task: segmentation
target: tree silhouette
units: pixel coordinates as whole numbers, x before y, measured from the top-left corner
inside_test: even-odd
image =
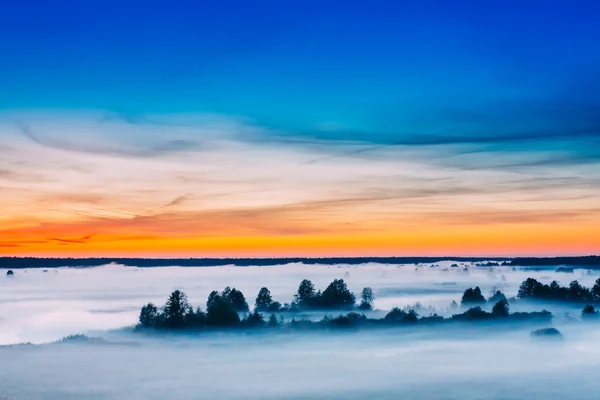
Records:
[[[355,301],[355,295],[349,291],[346,284],[343,279],[335,279],[323,292],[319,300],[320,306],[324,308],[353,308]]]
[[[598,318],[600,314],[597,310],[596,312],[595,306],[587,304],[583,309],[581,315],[582,319],[594,319]]]
[[[364,314],[360,314],[355,312],[351,312],[346,315],[340,315],[334,318],[324,317],[321,322],[327,324],[332,325],[338,327],[347,327],[351,326],[356,325],[366,320],[366,316]]]
[[[245,326],[252,327],[257,327],[264,326],[265,322],[263,316],[258,311],[254,311],[253,313],[248,314],[246,318],[242,321]]]
[[[238,324],[240,322],[239,315],[228,300],[217,294],[216,296],[213,296],[212,300],[207,307],[206,320],[206,326],[223,327],[230,326]]]
[[[186,323],[186,327],[193,328],[200,328],[205,326],[206,322],[206,315],[198,306],[195,311],[190,307],[186,315],[185,319]]]
[[[158,314],[158,310],[156,306],[151,303],[146,304],[148,305],[143,306],[140,312],[139,319],[139,323],[142,327],[147,328],[155,327],[157,319]]]
[[[494,316],[501,317],[508,317],[509,315],[509,304],[508,302],[505,298],[500,300],[495,303],[492,309],[492,313]]]
[[[506,296],[499,290],[498,290],[488,299],[488,303],[496,304],[498,301],[502,300],[506,300]]]
[[[257,296],[254,309],[260,311],[265,311],[269,310],[273,303],[272,297],[270,292],[268,288],[264,287],[262,288],[261,288]]]
[[[591,300],[592,298],[590,290],[584,287],[576,280],[575,280],[570,283],[568,296],[570,300],[574,301]]]
[[[279,325],[279,323],[275,314],[271,314],[269,318],[268,325],[271,327],[275,327]]]
[[[470,288],[466,289],[463,295],[461,300],[461,304],[465,305],[468,304],[480,304],[485,303],[485,299],[481,292],[480,288],[478,286],[474,289]]]
[[[222,292],[221,297],[230,302],[234,309],[239,312],[248,312],[249,308],[243,293],[235,288],[226,287]]]
[[[563,336],[561,332],[556,329],[556,328],[551,327],[549,328],[542,328],[535,330],[531,332],[531,336],[535,338],[546,339],[553,339],[562,340]]]
[[[519,288],[518,295],[516,295],[520,298],[537,297],[542,290],[544,286],[534,278],[528,278],[522,282]]]
[[[208,309],[212,303],[216,300],[216,298],[220,297],[218,291],[214,290],[209,294],[207,301],[207,305],[206,303],[207,309]]]
[[[418,319],[418,315],[415,310],[410,310],[407,312],[395,306],[390,312],[388,312],[384,318],[384,321],[391,323],[416,322]]]
[[[361,303],[359,307],[362,310],[368,310],[372,309],[373,302],[375,297],[374,296],[372,289],[369,287],[364,287],[361,293]]]
[[[279,311],[283,308],[282,307],[281,303],[277,301],[273,301],[269,306],[267,310],[268,311],[274,312]]]
[[[186,295],[179,290],[175,290],[170,295],[164,308],[164,322],[166,327],[171,328],[183,328],[185,325],[185,317],[190,307]]]
[[[490,318],[493,315],[483,310],[480,306],[476,306],[468,309],[468,310],[461,314],[452,315],[452,319],[463,320],[482,320]]]
[[[596,301],[600,301],[600,278],[598,278],[595,282],[595,283],[592,289],[592,293],[595,298]]]
[[[294,297],[297,304],[302,307],[310,307],[312,304],[315,297],[315,288],[313,283],[309,279],[304,279],[300,284],[297,292]]]

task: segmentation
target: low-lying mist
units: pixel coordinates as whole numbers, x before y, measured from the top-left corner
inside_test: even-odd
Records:
[[[6,398],[25,399],[231,399],[461,399],[595,399],[600,388],[596,372],[600,364],[597,342],[600,326],[587,325],[583,328],[561,328],[567,339],[562,343],[532,341],[527,329],[500,331],[485,328],[429,330],[407,329],[337,333],[238,334],[142,336],[127,332],[112,332],[100,341],[79,339],[40,346],[15,346],[0,348],[0,360],[11,360],[0,364],[0,391]]]
[[[13,277],[5,277],[6,271],[0,271],[0,346],[0,399],[366,399],[544,399],[548,398],[595,399],[600,390],[596,372],[600,364],[598,342],[600,323],[580,321],[581,304],[534,303],[518,302],[510,307],[512,311],[540,311],[543,307],[555,313],[553,325],[561,330],[564,341],[538,341],[531,337],[532,326],[500,326],[483,322],[473,325],[418,326],[377,330],[297,332],[251,331],[146,334],[128,329],[137,323],[140,307],[149,302],[163,304],[168,294],[177,288],[187,293],[191,305],[205,307],[209,292],[229,286],[242,290],[251,306],[260,288],[266,285],[277,302],[290,303],[301,279],[309,278],[322,290],[334,279],[342,278],[357,296],[363,287],[370,286],[376,295],[374,316],[394,308],[421,304],[422,315],[434,310],[441,315],[452,315],[451,301],[459,302],[465,288],[479,286],[486,297],[499,288],[509,297],[515,296],[522,281],[531,277],[545,283],[555,280],[564,285],[575,279],[589,288],[599,276],[595,271],[579,270],[569,273],[547,270],[521,270],[506,266],[491,267],[455,266],[450,262],[431,266],[366,264],[357,266],[284,265],[271,267],[135,268],[112,265],[96,268],[32,269],[16,270]],[[61,341],[63,337],[79,333],[86,334]],[[563,316],[570,312],[575,319]],[[314,319],[324,315],[315,312]]]
[[[514,270],[506,266],[490,268],[469,266],[466,272],[463,266],[453,268],[449,262],[431,266],[365,264],[357,266],[328,266],[293,264],[269,267],[135,268],[112,265],[98,268],[32,269],[16,270],[14,277],[4,277],[6,271],[0,271],[0,344],[33,343],[50,342],[71,334],[100,330],[115,329],[136,324],[140,307],[149,302],[162,305],[171,290],[180,289],[186,293],[191,304],[204,308],[209,292],[229,286],[242,290],[251,306],[261,286],[269,287],[274,300],[284,303],[291,302],[301,280],[305,278],[311,279],[317,288],[324,289],[333,279],[343,278],[350,290],[358,295],[363,287],[370,286],[375,294],[374,308],[386,311],[396,306],[401,307],[419,304],[426,308],[433,307],[438,314],[447,315],[453,311],[448,309],[452,300],[459,302],[465,288],[479,286],[486,297],[495,289],[501,289],[507,297],[515,296],[522,281],[530,276],[544,282],[555,280],[564,285],[575,279],[585,286],[591,287],[598,276],[595,271],[577,270],[573,273],[558,273],[553,270]],[[519,304],[510,306],[512,311],[528,311],[546,308],[559,317],[565,312],[579,313],[581,306],[546,304],[525,307]]]

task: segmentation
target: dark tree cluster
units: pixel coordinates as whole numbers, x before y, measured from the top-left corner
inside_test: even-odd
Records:
[[[463,321],[490,320],[507,320],[522,321],[526,320],[549,321],[552,319],[552,313],[546,310],[543,310],[539,312],[516,312],[511,314],[509,311],[509,304],[506,299],[502,299],[497,302],[494,305],[491,312],[486,312],[479,306],[473,307],[460,314],[456,314],[451,317],[452,320]]]
[[[464,305],[485,304],[486,300],[484,296],[483,296],[479,287],[469,288],[465,290],[461,299],[461,304]]]
[[[346,309],[350,310],[355,308],[355,295],[349,291],[345,282],[341,279],[336,279],[322,292],[315,290],[313,283],[306,279],[301,282],[293,303],[282,305],[278,301],[274,301],[268,287],[261,288],[256,298],[253,312],[249,314],[249,307],[245,297],[241,291],[235,288],[227,287],[221,292],[213,291],[208,296],[205,313],[198,306],[195,310],[189,303],[186,295],[178,290],[173,291],[164,306],[160,309],[155,305],[150,303],[141,308],[139,319],[139,326],[143,328],[168,329],[175,329],[213,327],[229,327],[238,325],[252,327],[265,325],[276,326],[279,322],[274,314],[266,321],[261,313],[266,312],[271,313],[297,311],[304,309]],[[374,298],[373,292],[369,287],[362,290],[362,301],[359,308],[363,310],[371,309]],[[246,313],[245,317],[241,319],[238,313]]]
[[[230,304],[235,311],[240,312],[249,312],[249,307],[243,293],[235,288],[231,288],[228,286],[220,293],[216,291],[212,291],[209,295],[207,303],[207,308],[210,307],[210,303],[217,298],[221,298]]]
[[[531,337],[536,339],[540,339],[557,340],[562,341],[563,337],[562,333],[555,328],[551,327],[546,327],[548,328],[543,328],[535,330],[531,332]]]
[[[593,305],[589,305],[589,304],[584,307],[582,311],[581,316],[583,320],[594,320],[599,319],[600,315],[600,313]]]
[[[254,309],[255,311],[266,312],[266,311],[273,312],[281,311],[282,307],[281,303],[273,300],[269,289],[263,286],[260,290],[257,296]]]
[[[418,322],[418,315],[415,310],[411,310],[405,311],[395,306],[390,312],[388,312],[384,318],[385,321],[389,323],[412,322]]]
[[[549,284],[543,284],[533,278],[529,278],[521,283],[518,293],[518,297],[522,299],[575,302],[592,303],[596,303],[600,302],[600,278],[596,281],[594,286],[590,289],[583,286],[576,280],[572,281],[568,287],[564,287],[554,280]]]
[[[323,292],[316,290],[314,285],[309,279],[304,279],[300,284],[297,292],[294,298],[294,305],[301,309],[319,309],[323,310],[344,309],[351,309],[355,307],[356,296],[348,289],[346,284],[343,279],[335,279]],[[362,309],[371,309],[374,298],[373,291],[369,288],[364,288],[362,294],[362,301],[360,307]]]
[[[481,291],[479,287],[465,289],[461,299],[461,305],[466,306],[482,306],[486,304],[490,304],[497,305],[500,301],[505,302],[507,305],[508,303],[506,296],[499,290],[497,290],[486,300]],[[453,302],[454,306],[457,303]]]
[[[232,326],[241,322],[235,305],[231,302],[231,298],[226,297],[216,292],[211,293],[207,302],[207,309],[205,313],[199,307],[195,309],[191,307],[185,294],[179,290],[175,290],[169,297],[165,305],[160,310],[154,304],[150,303],[142,307],[139,317],[139,326],[143,328],[168,329],[175,329],[213,327],[223,327]],[[233,296],[235,300],[239,301],[239,298]],[[227,295],[230,291],[226,292]]]

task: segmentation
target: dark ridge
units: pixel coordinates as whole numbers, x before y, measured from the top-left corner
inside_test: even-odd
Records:
[[[592,255],[588,256],[560,257],[536,258],[532,257],[528,258],[515,258],[511,263],[512,266],[555,266],[566,265],[578,267],[593,267],[600,268],[600,256]]]
[[[317,258],[301,257],[279,258],[106,258],[48,258],[26,257],[0,257],[0,268],[45,268],[68,267],[94,267],[114,263],[132,267],[163,267],[170,266],[201,267],[230,265],[241,266],[272,266],[280,264],[303,263],[308,265],[319,264],[331,265],[338,264],[345,264],[356,265],[366,263],[401,264],[433,263],[443,261],[473,262],[494,261],[509,261],[513,258],[491,257],[339,257]]]

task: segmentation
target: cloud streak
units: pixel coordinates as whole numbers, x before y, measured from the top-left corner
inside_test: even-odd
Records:
[[[231,238],[232,247],[243,238],[287,237],[300,243],[310,237],[338,237],[341,244],[349,237],[383,235],[389,238],[413,232],[426,243],[435,237],[435,230],[464,229],[482,233],[491,246],[509,231],[525,226],[573,230],[572,241],[590,233],[589,225],[600,221],[596,205],[600,199],[600,161],[590,147],[582,154],[577,150],[598,139],[594,130],[586,128],[571,134],[561,130],[517,134],[406,136],[392,144],[313,137],[251,125],[247,121],[210,116],[102,119],[102,114],[47,115],[23,114],[0,119],[0,136],[7,145],[0,155],[0,180],[2,209],[0,239],[6,249],[52,249],[53,245],[99,246],[94,251],[107,252],[129,242],[160,243],[165,240],[176,240],[183,247],[195,240]],[[530,143],[526,146],[510,147],[515,143]],[[555,140],[560,142],[561,148],[553,148]]]

